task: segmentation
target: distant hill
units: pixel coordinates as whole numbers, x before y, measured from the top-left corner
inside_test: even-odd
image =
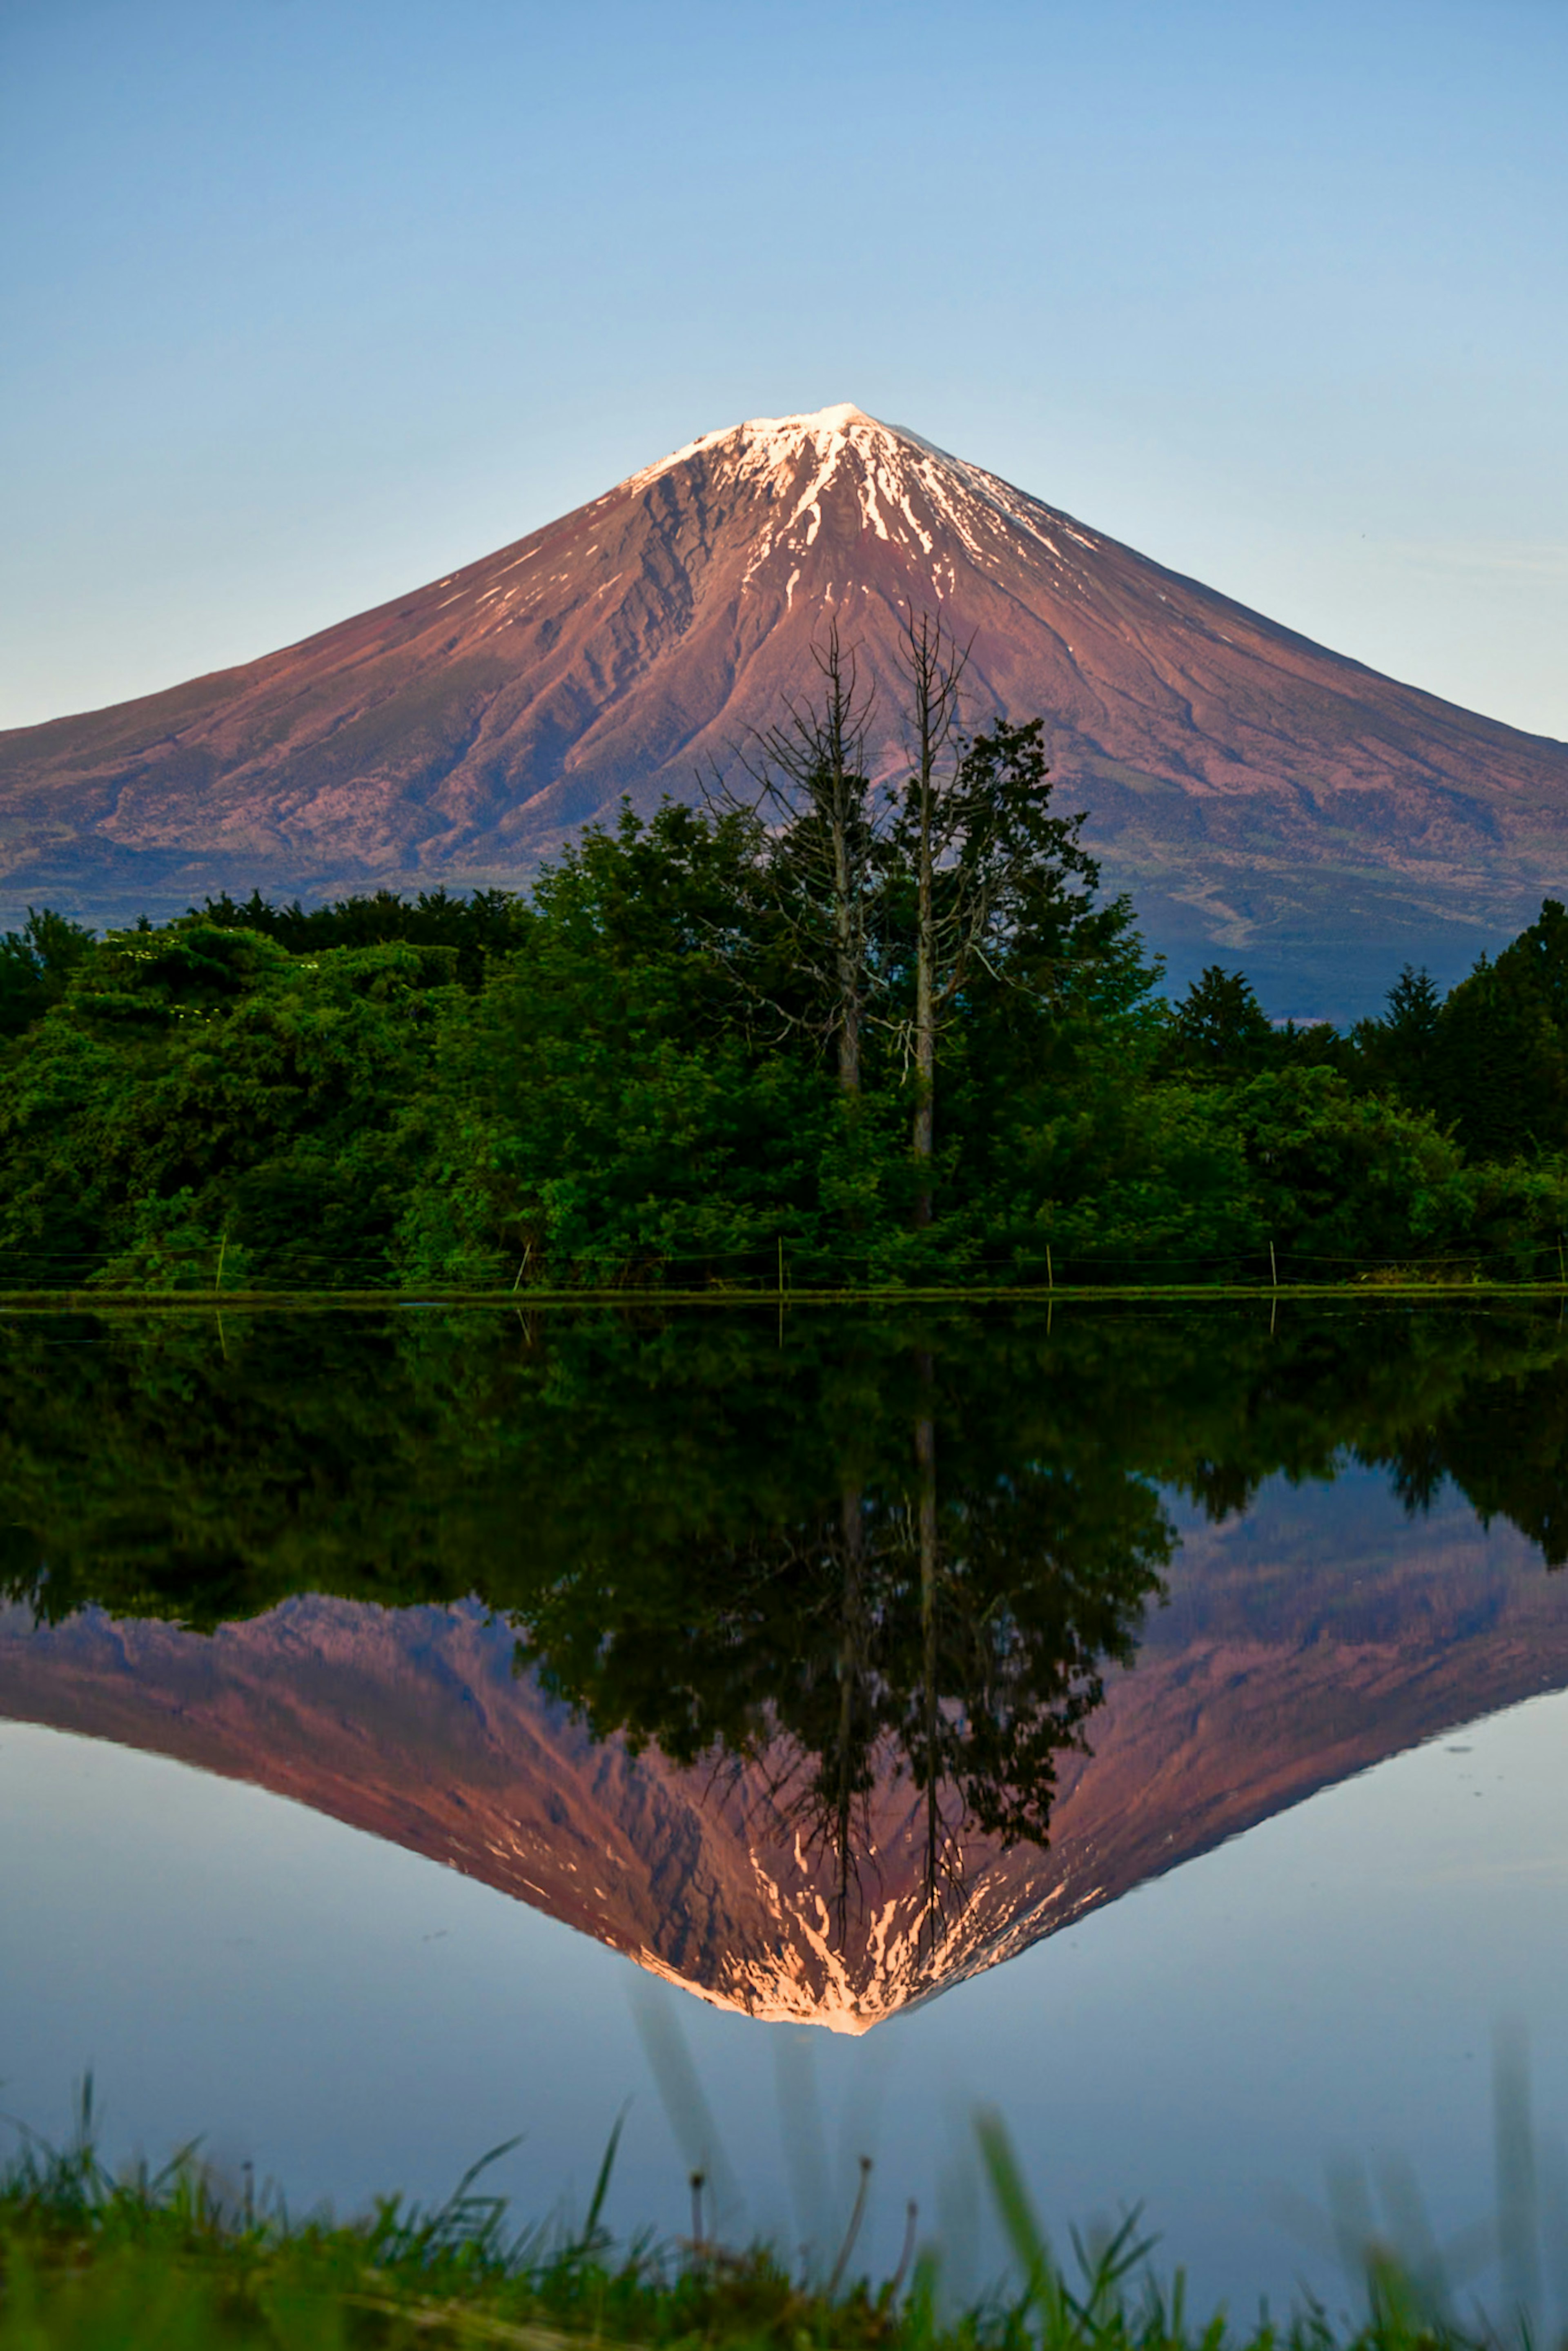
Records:
[[[555,523],[444,579],[262,660],[110,709],[0,734],[0,908],[7,920],[29,900],[110,919],[171,912],[221,888],[314,897],[379,886],[519,884],[584,821],[679,794],[814,683],[810,647],[833,616],[879,694],[878,763],[897,759],[898,626],[911,608],[937,608],[972,649],[970,717],[1043,716],[1062,806],[1085,808],[1109,883],[1134,893],[1145,929],[1182,978],[1211,956],[1244,964],[1275,1011],[1340,1016],[1372,1007],[1406,957],[1428,961],[1445,982],[1531,919],[1543,893],[1568,894],[1568,746],[1518,732],[1383,677],[1182,578],[972,465],[847,406],[709,434]]]

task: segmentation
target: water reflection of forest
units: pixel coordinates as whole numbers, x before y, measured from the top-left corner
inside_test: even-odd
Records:
[[[685,1765],[725,1761],[762,1773],[777,1808],[821,1858],[842,1929],[869,1803],[889,1776],[906,1784],[924,1823],[925,1899],[933,1916],[961,1879],[966,1837],[1046,1842],[1060,1756],[1082,1745],[1112,1664],[1130,1661],[1176,1547],[1166,1495],[1185,1494],[1214,1520],[1244,1508],[1263,1478],[1326,1479],[1352,1459],[1384,1468],[1413,1512],[1451,1479],[1483,1517],[1508,1517],[1557,1565],[1564,1556],[1568,1345],[1554,1311],[1363,1310],[1174,1313],[1087,1312],[930,1318],[691,1316],[653,1324],[607,1315],[12,1320],[0,1365],[0,1572],[7,1593],[54,1622],[85,1605],[211,1628],[308,1590],[403,1605],[477,1596],[513,1625],[519,1658],[591,1728]]]

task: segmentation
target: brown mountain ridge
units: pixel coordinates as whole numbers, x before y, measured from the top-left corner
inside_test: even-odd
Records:
[[[911,610],[935,610],[970,642],[970,718],[1043,716],[1061,805],[1084,808],[1109,885],[1132,891],[1145,931],[1180,977],[1213,955],[1246,965],[1279,1011],[1344,1013],[1372,1003],[1408,955],[1448,977],[1533,917],[1543,893],[1568,891],[1568,746],[1523,734],[1377,674],[1171,571],[967,462],[846,405],[706,434],[564,517],[427,586],[257,661],[112,708],[0,735],[0,909],[46,901],[105,920],[170,913],[222,888],[316,897],[371,887],[519,885],[584,822],[695,789],[814,680],[810,649],[834,618],[878,695],[877,764],[887,771],[899,758],[899,630]]]

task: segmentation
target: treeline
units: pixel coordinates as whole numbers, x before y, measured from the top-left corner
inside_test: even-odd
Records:
[[[664,809],[584,836],[542,874],[531,896],[374,893],[314,910],[221,897],[163,927],[92,934],[46,910],[0,942],[0,1282],[10,1288],[502,1286],[776,1282],[1119,1280],[1397,1274],[1403,1267],[1556,1280],[1568,1207],[1568,914],[1559,904],[1441,1000],[1426,973],[1405,969],[1381,1018],[1349,1029],[1275,1027],[1244,978],[1214,967],[1171,1005],[1124,900],[1103,902],[1075,819],[1054,815],[1036,726],[957,736],[939,660],[921,684],[915,643],[915,759],[898,792],[878,794],[862,773],[852,681],[831,673],[822,700],[763,747],[755,804]]]
[[[584,1672],[599,1673],[608,1583],[622,1585],[629,1624],[622,1667],[649,1673],[646,1705],[679,1704],[684,1674],[638,1648],[704,1638],[692,1601],[701,1584],[720,1619],[738,1604],[740,1561],[791,1560],[808,1581],[818,1551],[800,1531],[841,1514],[844,1487],[883,1498],[911,1538],[912,1425],[930,1395],[941,1500],[956,1551],[983,1540],[1043,1474],[1053,1480],[1059,1520],[1045,1547],[1014,1546],[1014,1567],[1032,1576],[1048,1552],[1074,1573],[1129,1556],[1157,1571],[1176,1550],[1172,1492],[1213,1524],[1246,1511],[1268,1479],[1330,1480],[1354,1463],[1379,1471],[1414,1514],[1454,1487],[1486,1521],[1508,1520],[1557,1568],[1568,1561],[1568,1334],[1552,1301],[1420,1308],[1382,1299],[1270,1313],[1255,1301],[1209,1301],[1189,1311],[1089,1304],[1052,1318],[1004,1306],[980,1316],[934,1308],[771,1318],[720,1311],[695,1318],[602,1307],[511,1312],[233,1317],[97,1314],[14,1318],[0,1356],[0,1598],[26,1601],[54,1622],[90,1605],[209,1628],[319,1591],[397,1608],[478,1598],[493,1612],[531,1619],[576,1591]]]

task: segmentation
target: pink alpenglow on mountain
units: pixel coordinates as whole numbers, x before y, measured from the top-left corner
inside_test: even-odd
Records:
[[[652,1748],[635,1759],[618,1737],[597,1744],[568,1708],[514,1670],[515,1629],[477,1604],[397,1609],[303,1596],[212,1634],[88,1611],[50,1627],[21,1605],[0,1606],[0,1719],[39,1722],[254,1782],[466,1874],[619,1949],[653,1972],[723,2007],[854,2033],[984,1970],[1322,1788],[1477,1716],[1568,1684],[1568,1596],[1512,1530],[1487,1531],[1455,1510],[1391,1556],[1385,1541],[1312,1531],[1265,1550],[1221,1526],[1189,1535],[1166,1604],[1149,1614],[1136,1666],[1112,1673],[1085,1748],[1062,1753],[1048,1848],[960,1829],[960,1865],[928,1901],[924,1795],[887,1761],[856,1820],[848,1876],[791,1807],[795,1762],[783,1740],[730,1770],[716,1756],[682,1771]]]
[[[1568,893],[1568,746],[1521,733],[1376,674],[1158,565],[973,464],[843,405],[707,434],[566,517],[431,584],[258,661],[110,709],[0,735],[0,895],[6,910],[40,900],[109,918],[172,912],[222,888],[319,897],[372,887],[519,885],[584,822],[686,797],[816,682],[810,651],[834,620],[878,695],[877,765],[891,772],[900,751],[898,636],[910,611],[936,611],[970,652],[968,718],[1042,716],[1061,806],[1089,811],[1088,837],[1178,975],[1214,956],[1245,963],[1285,1010],[1335,1012],[1376,998],[1408,956],[1450,977],[1535,915],[1542,894]]]

